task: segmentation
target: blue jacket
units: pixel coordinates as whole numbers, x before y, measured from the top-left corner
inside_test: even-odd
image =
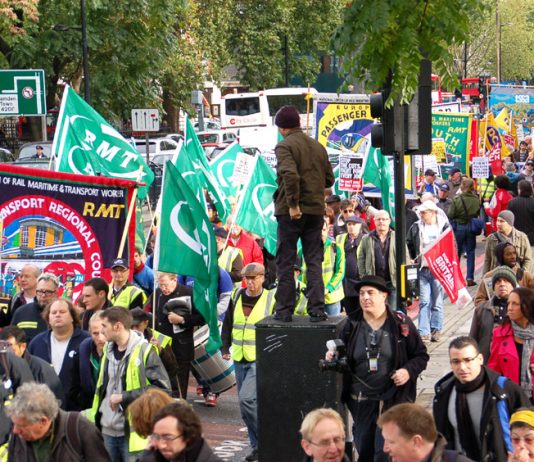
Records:
[[[60,373],[59,378],[63,386],[63,390],[66,398],[66,410],[79,410],[79,405],[69,399],[73,380],[73,368],[77,358],[79,345],[85,338],[89,338],[90,334],[76,327],[69,342]],[[39,357],[51,364],[51,344],[50,339],[51,331],[39,333],[30,343],[27,349],[31,355]]]

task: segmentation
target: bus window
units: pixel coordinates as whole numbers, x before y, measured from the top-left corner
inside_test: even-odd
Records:
[[[269,108],[269,116],[274,117],[280,108],[284,106],[289,105],[295,106],[300,114],[307,114],[307,108],[306,95],[302,94],[290,95],[287,94],[283,95],[267,95],[268,104]],[[310,102],[309,108],[310,112],[313,112],[313,102]]]
[[[247,97],[249,98],[229,99],[225,99],[225,105],[226,115],[242,116],[246,116],[256,114],[260,112],[260,104],[259,97]]]

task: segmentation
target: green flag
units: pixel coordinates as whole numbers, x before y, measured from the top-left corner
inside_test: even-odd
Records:
[[[217,250],[213,228],[207,216],[204,208],[198,201],[194,193],[172,163],[167,161],[165,167],[162,191],[161,213],[159,229],[156,239],[154,269],[156,270],[194,277],[193,299],[196,307],[203,316],[209,326],[210,334],[206,350],[213,353],[219,348],[221,343],[217,318],[217,298],[218,276]]]
[[[180,141],[178,149],[178,153],[171,161],[191,189],[195,195],[200,204],[205,207],[205,200],[203,190],[204,185],[203,180],[203,175],[199,175],[198,170],[190,157],[188,152],[185,147],[184,143]]]
[[[265,238],[265,247],[272,255],[276,255],[277,229],[277,221],[274,215],[274,205],[273,194],[277,190],[276,175],[272,168],[265,162],[261,156],[258,156],[253,170],[249,180],[242,194],[235,219],[235,223],[247,230]]]
[[[210,163],[210,168],[224,193],[228,196],[236,196],[237,190],[237,184],[232,180],[236,159],[239,153],[243,153],[243,149],[238,142],[233,142],[212,161]]]
[[[369,149],[367,153],[367,158],[363,173],[364,182],[368,182],[371,183],[380,189],[384,209],[388,211],[394,224],[394,217],[395,219],[394,198],[395,198],[391,173],[392,168],[387,157],[381,154],[380,149],[374,148],[369,142]]]
[[[125,179],[137,181],[139,179],[146,186],[139,187],[138,194],[140,199],[146,198],[148,187],[153,183],[154,175],[139,152],[127,141],[89,105],[67,85],[65,87],[52,148],[52,155],[56,156],[56,171],[86,175],[100,175],[113,178]]]
[[[224,222],[228,216],[231,208],[228,200],[224,191],[220,188],[219,184],[212,173],[209,166],[203,149],[191,123],[189,117],[186,117],[185,140],[186,149],[197,173],[202,178],[201,181],[209,193],[218,212],[220,219]]]

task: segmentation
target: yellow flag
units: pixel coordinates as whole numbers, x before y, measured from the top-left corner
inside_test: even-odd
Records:
[[[503,108],[495,118],[494,117],[495,124],[498,128],[509,133],[510,131],[510,124],[511,118],[507,108]]]

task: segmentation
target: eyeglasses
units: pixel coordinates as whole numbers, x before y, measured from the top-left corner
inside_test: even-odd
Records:
[[[322,440],[318,442],[309,441],[309,443],[318,447],[325,448],[329,448],[332,444],[332,443],[336,446],[340,446],[345,444],[345,437],[334,437],[333,439],[323,440]]]
[[[383,217],[385,218],[375,218],[375,221],[388,221],[391,219],[387,218]]]
[[[533,445],[534,443],[534,435],[530,434],[529,435],[521,437],[516,435],[511,435],[511,440],[514,445],[518,445],[522,439],[524,441],[526,445]]]
[[[474,360],[478,358],[479,355],[476,356],[471,358],[455,359],[451,359],[450,362],[451,366],[456,367],[460,366],[461,364],[470,365]]]
[[[163,441],[164,443],[168,443],[173,441],[177,439],[183,435],[184,434],[179,434],[175,436],[168,434],[161,435],[155,434],[151,434],[150,436],[149,434],[149,439],[156,442]]]
[[[354,213],[354,210],[352,209],[347,209],[343,210],[343,213]]]
[[[54,290],[36,290],[36,294],[41,295],[52,295],[56,293],[56,291]]]

